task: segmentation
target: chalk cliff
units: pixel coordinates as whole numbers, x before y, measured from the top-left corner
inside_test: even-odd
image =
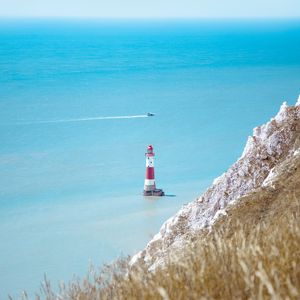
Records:
[[[230,167],[226,173],[215,179],[211,187],[201,196],[178,211],[178,213],[164,223],[160,230],[148,244],[145,249],[134,256],[130,262],[132,266],[137,262],[144,262],[150,269],[154,269],[157,265],[163,265],[168,251],[175,247],[177,250],[189,235],[205,228],[209,228],[222,215],[226,215],[226,209],[229,204],[232,205],[242,197],[262,186],[272,186],[272,181],[276,176],[276,171],[285,160],[295,155],[300,155],[300,95],[295,106],[288,106],[286,102],[283,103],[277,115],[264,125],[254,128],[253,135],[249,137],[244,150],[240,158]]]

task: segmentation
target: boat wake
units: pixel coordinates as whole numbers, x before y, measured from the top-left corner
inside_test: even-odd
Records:
[[[146,118],[150,116],[148,114],[142,114],[144,115],[139,115],[119,116],[102,116],[94,117],[82,118],[66,119],[50,120],[38,121],[24,122],[20,122],[17,124],[24,125],[43,124],[58,123],[62,123],[79,122],[94,121],[105,120],[124,119],[125,119]]]

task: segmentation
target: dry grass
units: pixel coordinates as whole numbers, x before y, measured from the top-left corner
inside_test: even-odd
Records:
[[[119,260],[115,265],[104,267],[101,272],[90,271],[89,276],[82,281],[73,281],[67,286],[62,286],[58,295],[52,291],[49,282],[44,283],[44,290],[41,297],[48,300],[61,299],[91,300],[96,299],[230,299],[300,299],[300,174],[299,165],[287,164],[281,178],[272,189],[261,189],[241,200],[239,204],[231,208],[228,212],[229,216],[221,218],[211,232],[202,232],[189,237],[180,251],[171,251],[165,268],[158,269],[154,272],[148,272],[144,265],[130,270],[126,260]]]

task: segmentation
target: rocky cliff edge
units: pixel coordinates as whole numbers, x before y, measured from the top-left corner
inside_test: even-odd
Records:
[[[288,106],[286,102],[283,103],[277,115],[264,125],[254,128],[253,135],[249,137],[241,157],[230,167],[226,173],[215,179],[211,187],[202,195],[194,201],[181,208],[177,213],[163,224],[160,230],[148,244],[145,249],[134,256],[131,260],[131,265],[138,263],[144,263],[151,269],[164,264],[164,260],[169,250],[174,247],[178,249],[188,236],[193,233],[213,225],[216,220],[222,215],[226,215],[226,208],[229,204],[233,205],[240,198],[262,186],[272,185],[272,180],[276,175],[276,169],[287,159],[294,155],[300,154],[300,95],[295,106]]]

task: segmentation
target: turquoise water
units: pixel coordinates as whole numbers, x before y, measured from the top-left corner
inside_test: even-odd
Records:
[[[0,25],[0,285],[0,299],[8,294],[17,295],[24,289],[32,293],[38,289],[44,273],[55,283],[61,280],[70,280],[73,274],[84,276],[91,261],[96,265],[114,260],[120,254],[132,254],[143,248],[152,235],[157,232],[164,220],[170,217],[184,204],[194,199],[211,183],[212,179],[224,172],[240,155],[247,138],[253,127],[265,122],[276,113],[283,99],[293,105],[300,92],[300,21],[167,21],[125,21],[1,20]],[[174,197],[148,199],[141,197],[145,168],[144,156],[145,148],[150,143],[155,146],[157,185]],[[67,122],[52,121],[103,117],[143,115],[148,112],[156,112],[156,117]]]

